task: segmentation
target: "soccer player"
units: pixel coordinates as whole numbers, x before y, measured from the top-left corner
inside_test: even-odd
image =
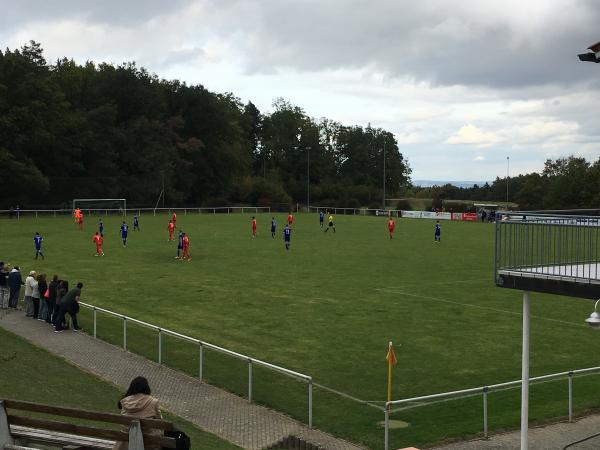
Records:
[[[183,248],[183,241],[184,233],[180,230],[178,237],[177,255],[175,258],[175,259],[179,259]]]
[[[441,241],[441,227],[438,220],[437,222],[436,220],[435,233],[435,241],[436,243]]]
[[[42,243],[43,239],[39,232],[36,232],[34,238],[33,237],[36,252],[35,257],[36,261],[38,259],[38,255],[42,257],[42,259],[46,259],[45,258],[42,252]]]
[[[77,225],[79,223],[79,219],[81,212],[82,211],[78,208],[76,208],[73,213],[74,219],[74,221]]]
[[[134,214],[133,219],[133,230],[136,231],[140,231],[139,223],[139,219],[137,214]]]
[[[392,217],[389,217],[388,223],[387,223],[390,239],[392,239],[395,228],[395,222]]]
[[[95,256],[104,256],[103,247],[103,236],[98,232],[97,231],[93,237],[93,242],[95,243],[96,247],[96,252]]]
[[[255,238],[256,236],[257,226],[257,222],[255,217],[253,215],[252,217],[251,227],[252,229],[252,238]]]
[[[176,225],[177,215],[175,211],[173,211],[171,221],[172,219],[173,224]]]
[[[100,236],[104,237],[103,236],[104,226],[102,219],[99,219],[98,229]]]
[[[83,211],[79,211],[79,215],[77,221],[80,232],[81,231],[83,230],[83,224],[84,216]]]
[[[283,233],[284,242],[286,250],[289,250],[291,242],[291,231],[292,231],[288,224],[286,224],[284,228]]]
[[[294,218],[291,211],[290,211],[287,218],[287,222],[290,228],[292,226],[294,219]]]
[[[319,217],[320,227],[323,228],[324,224],[324,213],[321,209],[319,212]]]
[[[332,228],[334,233],[336,232],[333,216],[330,214],[329,213],[328,222],[328,227],[323,231],[327,232],[330,228]]]
[[[168,226],[169,237],[169,241],[173,241],[174,239],[173,234],[174,236],[175,225],[172,220],[170,220]]]
[[[121,226],[120,229],[121,238],[123,242],[123,247],[126,247],[127,243],[128,230],[128,226],[125,221],[123,221]]]
[[[184,232],[183,235],[183,242],[182,255],[181,259],[183,260],[184,259],[188,261],[188,262],[191,261],[191,257],[189,253],[189,238]]]
[[[276,224],[277,226],[276,220],[273,216],[271,222],[271,232],[273,240],[275,238],[276,230]]]

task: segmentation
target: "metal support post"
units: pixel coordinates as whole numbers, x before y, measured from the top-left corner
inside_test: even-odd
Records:
[[[571,371],[568,375],[568,406],[569,422],[572,422],[573,418],[573,372]]]
[[[127,346],[127,321],[126,317],[123,317],[123,349],[126,350]]]
[[[312,397],[313,389],[312,378],[308,383],[308,407],[309,411],[308,412],[308,422],[309,428],[312,428]]]
[[[202,382],[203,376],[203,362],[204,358],[203,345],[201,342],[199,345],[199,378]]]
[[[520,450],[528,450],[528,418],[529,396],[529,361],[530,329],[530,303],[529,292],[523,291],[523,319],[522,342],[522,384],[521,407],[521,435]]]
[[[97,336],[97,311],[95,307],[93,309],[93,337],[96,338]]]
[[[158,332],[158,364],[161,365],[162,363],[162,331],[159,327]]]
[[[248,400],[251,404],[252,400],[252,360],[248,358]]]
[[[484,387],[483,392],[483,409],[484,431],[484,436],[487,440],[488,436],[488,393],[489,389],[488,387]]]

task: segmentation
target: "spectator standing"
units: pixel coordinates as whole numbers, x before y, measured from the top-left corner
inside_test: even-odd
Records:
[[[61,318],[59,317],[60,310],[61,300],[66,294],[69,290],[69,284],[67,280],[60,280],[57,289],[56,301],[54,309],[53,323],[56,327],[59,322],[59,318],[61,321],[59,326],[63,329],[67,328],[65,323],[64,316]]]
[[[55,325],[55,332],[63,331],[63,324],[66,314],[69,313],[73,326],[73,331],[78,331],[80,328],[77,319],[77,314],[79,310],[79,302],[83,285],[83,283],[79,282],[76,287],[68,291],[60,300],[60,307],[56,324]]]
[[[34,317],[34,307],[32,299],[33,290],[37,283],[35,280],[36,271],[30,271],[25,281],[24,301],[26,309],[26,317]]]
[[[4,262],[0,262],[0,309],[4,310],[9,308],[9,290],[8,281],[9,271],[8,273],[9,268],[8,264],[4,264]]]
[[[58,311],[58,308],[56,304],[57,294],[59,283],[58,275],[54,275],[51,282],[49,283],[48,290],[48,314],[46,318],[46,322],[52,324],[56,315]]]
[[[38,320],[46,321],[50,313],[48,302],[48,286],[46,278],[46,274],[43,273],[38,275],[37,279],[38,283],[38,289],[40,297],[40,310],[38,316]]]
[[[157,399],[151,396],[151,391],[147,379],[141,376],[133,379],[127,391],[118,402],[118,407],[123,415],[132,416],[139,418],[150,419],[162,419],[162,417]],[[112,450],[128,450],[128,443],[117,441]],[[143,445],[146,450],[160,450],[160,446]],[[150,433],[157,436],[162,436],[162,431],[153,429]]]
[[[11,271],[8,278],[9,294],[9,308],[17,309],[18,301],[20,294],[21,287],[24,283],[21,275],[19,266],[15,266]]]
[[[38,275],[36,273],[34,276],[34,281],[32,293],[31,298],[33,305],[33,319],[37,320],[39,318],[40,308],[40,301],[41,297],[39,289]]]

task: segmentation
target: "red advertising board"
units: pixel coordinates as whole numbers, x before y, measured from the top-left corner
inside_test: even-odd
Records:
[[[478,219],[478,215],[475,213],[464,213],[462,214],[463,218],[462,220],[467,221],[477,221]]]

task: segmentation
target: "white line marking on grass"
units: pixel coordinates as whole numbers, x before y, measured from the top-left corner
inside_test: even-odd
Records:
[[[440,285],[460,283],[469,283],[484,282],[482,281],[488,282],[493,285],[493,280],[484,278],[480,278],[478,279],[462,280],[448,281],[444,281],[434,282],[428,283],[428,286],[433,285]],[[406,286],[389,286],[385,288],[383,289],[401,289]],[[421,282],[416,281],[412,282],[412,283],[417,284]],[[408,282],[411,283],[410,281]]]
[[[412,297],[435,301],[449,304],[486,310],[518,316],[522,316],[522,313],[478,305],[460,302],[439,298],[410,293],[402,291],[384,288],[378,288],[375,290],[390,293],[404,295]],[[580,327],[587,327],[585,324],[572,322],[540,316],[532,315],[531,317],[533,318]]]

